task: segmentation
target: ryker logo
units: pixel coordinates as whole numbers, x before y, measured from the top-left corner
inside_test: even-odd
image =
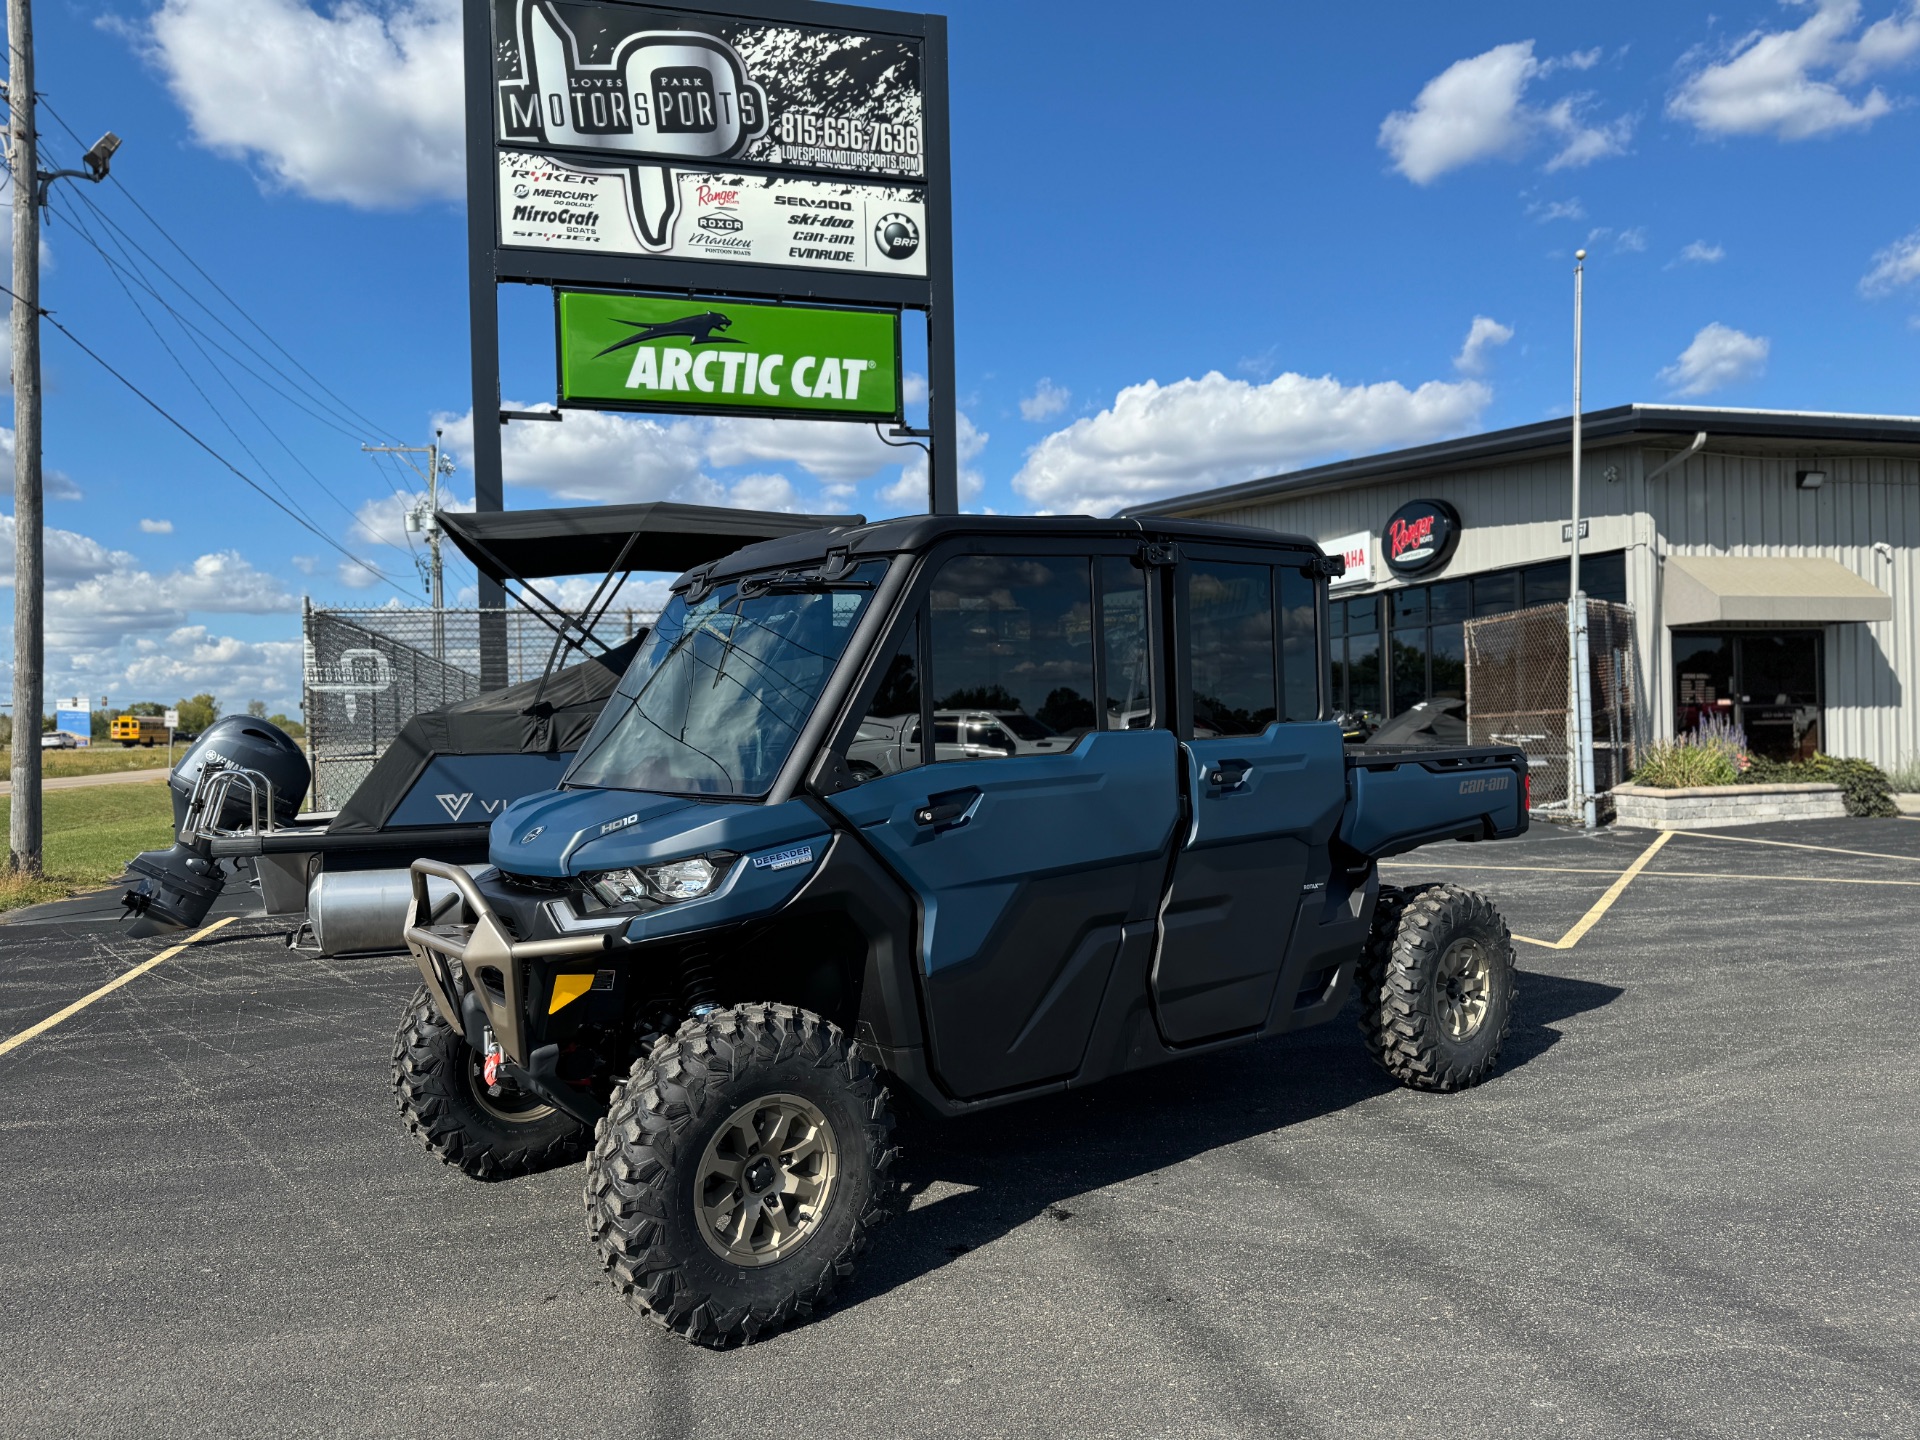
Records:
[[[471,791],[457,794],[441,793],[435,797],[453,821],[459,821],[472,800]]]

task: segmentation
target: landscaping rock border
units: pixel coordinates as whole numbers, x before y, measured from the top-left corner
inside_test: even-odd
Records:
[[[1748,784],[1670,789],[1628,784],[1615,787],[1611,793],[1617,825],[1659,830],[1715,828],[1780,821],[1843,818],[1847,815],[1840,785],[1810,783],[1806,784]]]

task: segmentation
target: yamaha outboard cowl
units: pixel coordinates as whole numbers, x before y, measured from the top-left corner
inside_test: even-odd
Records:
[[[225,877],[219,861],[181,836],[191,797],[204,772],[223,768],[250,771],[266,780],[272,788],[271,823],[285,825],[295,818],[312,776],[309,763],[297,745],[279,729],[263,720],[244,715],[224,717],[208,727],[175,767],[169,779],[176,832],[176,842],[166,850],[143,853],[130,862],[129,872],[138,879],[121,900],[135,921],[129,932],[137,937],[198,925],[222,890]],[[249,824],[254,810],[253,789],[243,780],[229,786],[218,814],[203,821],[226,829]],[[259,794],[263,821],[267,821],[265,792]]]

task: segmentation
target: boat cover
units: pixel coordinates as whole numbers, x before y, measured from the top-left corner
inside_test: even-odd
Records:
[[[642,634],[600,655],[534,679],[410,718],[328,826],[328,834],[366,834],[394,828],[487,822],[515,798],[554,788],[645,638]]]

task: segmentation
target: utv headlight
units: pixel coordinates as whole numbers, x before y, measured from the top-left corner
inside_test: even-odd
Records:
[[[671,903],[699,898],[710,893],[725,875],[731,857],[696,857],[655,865],[608,871],[586,877],[587,887],[607,906],[629,905],[649,900]]]

